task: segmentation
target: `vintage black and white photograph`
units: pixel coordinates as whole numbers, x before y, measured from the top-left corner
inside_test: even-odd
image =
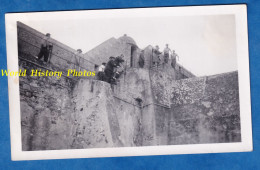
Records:
[[[10,111],[12,147],[13,159],[40,159],[147,155],[194,153],[251,151],[252,149],[249,73],[247,38],[246,5],[231,5],[229,6],[181,7],[81,11],[25,13],[21,14],[6,14],[8,63]],[[12,77],[10,71],[18,71],[19,75]]]

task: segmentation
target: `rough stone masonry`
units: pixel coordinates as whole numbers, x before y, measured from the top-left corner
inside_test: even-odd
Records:
[[[127,62],[125,72],[121,76],[117,85],[111,87],[108,83],[85,77],[69,77],[63,76],[59,79],[52,77],[23,76],[19,78],[20,88],[21,121],[22,133],[22,147],[23,151],[70,149],[141,146],[213,143],[241,142],[239,100],[238,73],[234,72],[204,77],[196,77],[186,69],[179,65],[174,69],[169,63],[163,67],[151,68],[151,46],[145,47],[145,68],[138,67],[138,58],[140,51],[132,38],[125,35],[118,39],[112,38],[83,55],[80,65],[82,69],[95,70],[95,66],[112,55],[124,54]],[[48,65],[44,65],[41,61],[37,61],[34,56],[40,51],[40,41],[45,35],[21,23],[17,23],[18,29],[18,40],[19,68],[29,72],[33,69],[64,71],[75,68],[75,60],[76,54],[74,50],[55,40],[51,39],[54,46],[52,59]]]

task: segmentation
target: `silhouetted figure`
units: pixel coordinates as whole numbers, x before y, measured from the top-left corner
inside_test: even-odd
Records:
[[[80,62],[81,57],[82,53],[82,50],[81,49],[77,49],[75,56],[75,65],[74,69],[79,70],[77,71],[81,71]]]
[[[170,55],[171,50],[170,49],[168,46],[168,44],[166,44],[166,46],[164,50],[164,63],[168,63]]]
[[[178,56],[175,52],[176,51],[172,50],[172,56],[171,54],[172,60],[171,64],[173,68],[176,68],[176,60]]]
[[[41,43],[41,47],[40,51],[38,55],[38,60],[41,60],[42,57],[44,57],[44,61],[47,62],[49,61],[47,60],[51,57],[52,49],[53,46],[52,45],[49,41],[50,39],[50,35],[48,32],[45,37],[42,39]]]

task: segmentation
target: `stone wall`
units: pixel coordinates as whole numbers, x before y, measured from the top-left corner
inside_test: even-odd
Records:
[[[197,77],[188,70],[184,68],[184,67],[177,63],[174,70],[175,70],[176,74],[176,80],[179,80],[183,79]]]
[[[82,79],[77,81],[64,77],[60,79],[47,77],[33,77],[29,76],[21,77],[20,82],[21,105],[23,146],[23,150],[40,150],[63,149],[75,149],[88,148],[130,146],[154,145],[156,138],[152,126],[154,126],[153,105],[146,106],[144,109],[140,109],[145,103],[140,104],[135,98],[139,98],[147,102],[151,102],[152,95],[149,87],[150,83],[147,70],[139,69],[132,69],[122,79],[121,84],[113,88],[108,83],[90,79]],[[21,62],[20,69],[35,69],[38,67],[27,62]]]
[[[133,68],[129,69],[121,76],[117,85],[112,87],[107,83],[94,80],[76,80],[66,77],[62,77],[58,79],[55,77],[36,77],[26,76],[20,78],[21,115],[23,150],[43,150],[47,149],[86,148],[108,147],[119,146],[143,146],[177,144],[213,143],[218,142],[235,142],[241,140],[240,133],[240,126],[238,86],[237,72],[213,76],[180,80],[174,82],[174,74],[167,71],[167,66],[163,69],[153,70]],[[26,61],[20,60],[20,69],[27,69],[28,74],[30,74],[30,69],[39,69],[39,64],[38,66]],[[52,66],[53,71],[59,69]],[[40,69],[45,70],[41,66]]]
[[[156,103],[161,104],[155,106],[156,130],[158,139],[163,138],[163,144],[187,144],[206,143],[237,142],[241,141],[240,124],[239,98],[238,79],[237,72],[228,73],[212,76],[186,79],[174,81],[169,80],[165,81],[156,76],[158,73],[152,78],[152,86],[154,93]],[[170,108],[167,108],[167,103],[170,103]],[[167,136],[159,137],[163,134],[167,134]]]
[[[83,148],[111,147],[113,148],[115,139],[114,140],[110,129],[114,126],[118,127],[118,123],[114,108],[112,106],[114,105],[114,101],[111,89],[109,84],[104,82],[91,80],[80,80],[76,85],[73,91],[73,96],[72,100],[75,106],[74,112],[72,114],[73,118],[75,119],[73,125],[71,125],[72,129],[72,134],[71,138],[73,138],[72,148],[78,149]],[[111,122],[111,128],[109,123],[109,122]]]
[[[151,87],[153,92],[154,102],[164,105],[169,107],[170,103],[169,96],[170,98],[170,92],[172,84],[172,83],[176,81],[176,73],[174,69],[172,69],[170,65],[165,65],[164,67],[156,68],[152,68],[154,69],[150,70],[151,83]]]
[[[240,123],[238,95],[237,72],[221,75],[198,78],[170,81],[170,77],[164,76],[159,71],[153,72],[146,69],[131,68],[120,79],[117,86],[111,87],[109,83],[88,79],[82,79],[77,81],[64,77],[59,80],[48,77],[44,78],[21,77],[20,82],[23,146],[23,150],[40,150],[53,149],[113,147],[187,144],[227,142],[237,142],[241,140],[240,131]],[[35,68],[35,65],[26,65],[29,63],[23,63],[19,68]]]
[[[172,111],[170,117],[170,124],[169,131],[177,133],[178,135],[173,133],[169,135],[169,144],[201,143],[241,142],[239,98],[238,77],[238,73],[234,72],[223,74],[193,79],[189,79],[177,81],[173,85],[171,100],[172,106],[171,104]]]
[[[151,85],[150,81],[149,70],[145,69],[137,68],[131,68],[126,71],[126,73],[121,76],[118,83],[114,88],[113,93],[117,96],[116,100],[119,105],[115,106],[118,108],[117,113],[118,117],[120,118],[119,121],[122,126],[125,126],[124,130],[121,129],[122,134],[126,134],[131,133],[130,138],[125,138],[124,140],[128,146],[155,145],[156,141],[154,126],[155,122],[154,115],[153,97],[151,89]]]
[[[73,60],[74,50],[52,39],[51,40],[54,45],[53,53],[56,57],[52,58],[51,63],[45,64],[34,57],[39,51],[40,41],[44,35],[18,22],[19,67],[23,70],[27,69],[28,76],[21,76],[19,80],[20,86],[21,123],[22,131],[22,149],[27,151],[33,150],[71,149],[113,147],[167,145],[231,142],[241,142],[238,79],[237,72],[205,77],[195,77],[186,70],[180,71],[182,67],[177,65],[178,70],[172,68],[171,64],[166,64],[157,68],[149,68],[146,64],[144,68],[126,68],[115,86],[97,80],[80,77],[69,77],[63,76],[59,79],[55,77],[30,77],[30,70],[33,69],[65,71],[69,68],[74,67]],[[125,50],[125,56],[130,55],[132,44],[125,44],[132,39],[124,37],[115,40],[111,39],[102,47],[105,54],[111,52],[112,46],[118,54]],[[137,50],[132,54],[136,54],[133,63],[134,67],[137,62],[138,54],[141,50]],[[102,56],[97,49],[88,54]],[[90,69],[94,67],[94,63],[88,62],[89,65],[84,65]],[[149,57],[149,48],[144,54]],[[66,59],[58,59],[62,56]],[[129,57],[127,61],[130,64]]]
[[[48,77],[30,76],[30,69],[40,69],[44,71],[45,69],[29,62],[21,60],[19,62],[19,68],[23,70],[26,69],[28,74],[27,76],[19,76],[20,97],[21,117],[22,141],[22,150],[40,150],[63,149],[70,148],[71,142],[71,136],[70,125],[73,123],[72,114],[74,111],[73,103],[71,101],[72,94],[72,90],[75,84],[75,80],[68,78],[62,76],[59,80],[55,77]]]
[[[72,101],[74,87],[80,77],[66,77],[67,69],[74,69],[84,71],[86,66],[88,71],[94,69],[94,64],[81,58],[79,67],[75,65],[76,59],[80,59],[80,56],[76,55],[76,51],[65,45],[51,38],[50,41],[53,45],[53,51],[50,63],[43,63],[43,61],[39,61],[35,56],[39,53],[41,44],[40,43],[42,39],[45,35],[19,22],[17,23],[18,35],[18,45],[19,67],[22,70],[27,70],[27,75],[19,77],[20,96],[21,116],[22,138],[22,150],[40,150],[63,149],[68,149],[73,147],[73,137],[74,133],[72,125],[76,122],[73,114],[75,111],[75,105]],[[60,77],[62,78],[42,76],[31,76],[31,69],[45,71],[62,71],[64,75]],[[83,77],[86,78],[94,78],[92,77]]]
[[[143,103],[138,102],[136,99],[138,98],[148,102],[152,97],[150,89],[145,87],[150,87],[149,76],[147,70],[139,69],[131,69],[121,76],[120,80],[117,86],[111,87],[109,83],[93,80],[80,80],[76,85],[73,91],[73,102],[76,104],[74,116],[78,125],[74,130],[75,141],[72,148],[84,148],[109,147],[138,146],[142,146],[143,142],[155,140],[154,136],[152,139],[147,137],[153,135],[154,131],[150,129],[151,125],[148,126],[144,120],[142,107]],[[144,113],[147,114],[153,113],[153,106],[148,106],[145,111],[149,109],[150,113]],[[147,120],[152,118],[154,116],[149,116],[149,118],[145,117]]]

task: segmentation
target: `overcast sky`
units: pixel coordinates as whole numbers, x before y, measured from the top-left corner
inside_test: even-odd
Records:
[[[51,33],[51,37],[75,49],[81,48],[84,53],[90,50],[106,40],[112,37],[118,38],[124,34],[126,34],[134,39],[140,48],[144,48],[149,45],[159,45],[160,49],[163,50],[167,42],[170,48],[175,50],[175,52],[179,55],[180,59],[179,63],[192,72],[197,76],[210,75],[237,70],[236,44],[235,27],[235,17],[232,15],[220,15],[216,16],[185,16],[163,17],[129,18],[121,19],[122,18],[110,19],[82,19],[66,20],[65,18],[62,20],[40,20],[20,21],[43,33]]]

